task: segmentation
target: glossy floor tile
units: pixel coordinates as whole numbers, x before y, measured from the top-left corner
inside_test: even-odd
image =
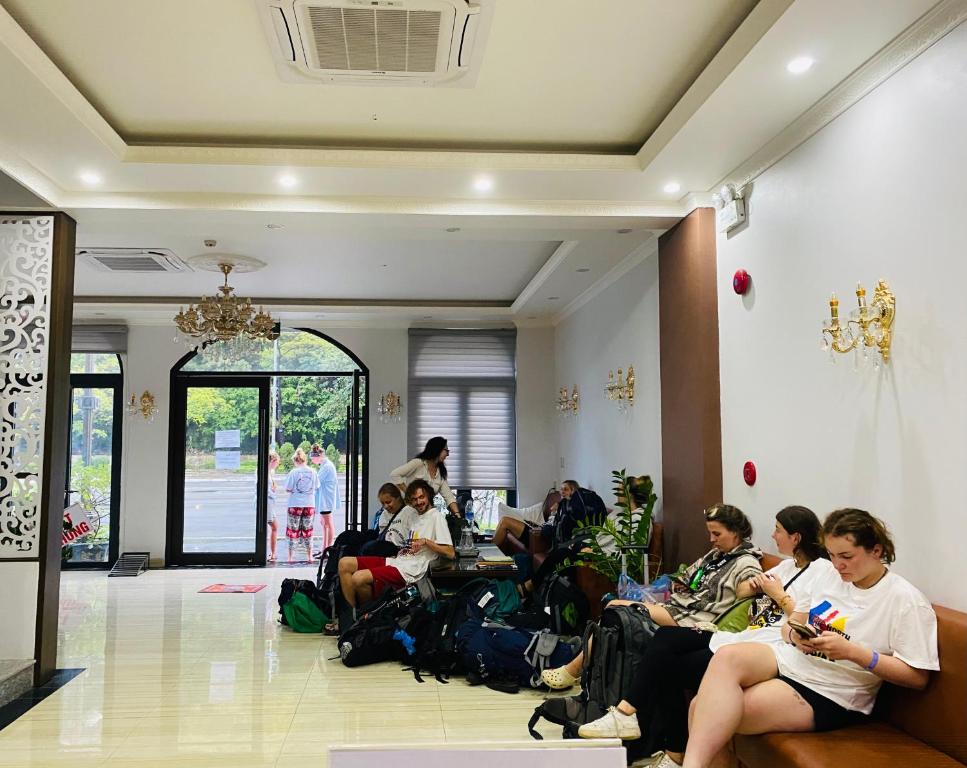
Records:
[[[293,633],[278,624],[277,594],[283,577],[312,578],[311,570],[214,570],[150,571],[136,578],[108,579],[104,573],[67,573],[63,575],[58,665],[84,668],[83,672],[0,731],[0,767],[47,768],[195,768],[285,768],[309,765],[326,768],[332,744],[433,743],[528,739],[526,722],[544,695],[527,690],[513,696],[467,685],[460,677],[445,685],[429,677],[421,684],[395,663],[348,670],[336,657],[335,639]],[[198,594],[200,587],[216,583],[267,583],[266,589],[254,594]],[[544,723],[539,730],[547,739],[560,739],[560,728]]]

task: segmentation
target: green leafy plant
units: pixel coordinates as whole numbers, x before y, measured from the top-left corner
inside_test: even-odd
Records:
[[[625,547],[642,547],[625,552],[628,575],[637,580],[642,575],[646,552],[642,549],[648,545],[654,505],[657,499],[650,476],[628,476],[625,469],[612,471],[614,493],[616,497],[616,510],[600,525],[585,526],[593,535],[589,540],[585,551],[580,553],[580,560],[615,583],[622,572],[621,550]],[[617,550],[618,554],[613,554],[602,547],[602,542],[614,541],[608,549]],[[641,509],[640,517],[634,514],[635,509]]]
[[[334,444],[330,443],[325,449],[325,453],[328,459],[332,461],[337,470],[340,468],[341,456],[338,450]]]
[[[286,473],[291,471],[293,465],[292,462],[292,457],[294,454],[295,448],[291,442],[284,442],[279,447],[278,451],[280,458],[279,472]]]

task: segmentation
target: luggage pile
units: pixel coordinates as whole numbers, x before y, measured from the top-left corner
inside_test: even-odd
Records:
[[[524,604],[513,581],[480,578],[467,583],[452,595],[438,595],[428,579],[395,591],[387,591],[377,599],[353,611],[342,597],[338,577],[338,558],[358,552],[359,542],[337,541],[320,564],[317,581],[284,579],[279,599],[281,622],[299,632],[322,632],[327,623],[336,622],[339,632],[337,646],[342,663],[350,667],[389,661],[401,663],[421,683],[427,675],[445,684],[451,676],[465,675],[471,684],[481,684],[505,692],[516,692],[522,687],[541,688],[541,671],[563,665],[577,655],[589,613],[588,600],[563,572],[550,575]]]

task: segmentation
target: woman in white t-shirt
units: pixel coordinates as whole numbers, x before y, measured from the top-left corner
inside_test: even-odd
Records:
[[[640,731],[639,722],[648,725],[659,712],[661,728],[652,730],[656,747],[667,751],[661,766],[680,765],[687,740],[687,708],[685,691],[696,691],[715,651],[730,642],[745,641],[767,642],[778,638],[779,626],[793,611],[797,602],[810,594],[811,584],[819,574],[833,570],[821,541],[821,522],[811,510],[802,506],[788,506],[778,512],[772,538],[779,552],[787,558],[768,572],[749,579],[735,591],[738,599],[758,595],[751,605],[749,629],[741,632],[709,631],[692,627],[660,627],[648,645],[627,698],[600,719],[581,727],[579,735],[585,738],[636,738]]]
[[[294,551],[297,545],[302,545],[305,550],[305,562],[311,562],[311,547],[316,489],[320,486],[316,471],[306,466],[307,459],[303,450],[298,447],[293,456],[293,468],[288,474],[286,481],[286,489],[289,493],[288,500],[286,534],[289,546],[288,562],[292,563],[294,559]]]
[[[454,495],[447,483],[447,469],[444,462],[450,454],[446,438],[439,435],[428,440],[423,451],[410,461],[392,471],[390,475],[391,481],[399,487],[402,492],[406,493],[409,486],[415,479],[421,479],[428,483],[434,495],[438,494],[442,496],[447,507],[455,516],[461,517],[462,513]]]
[[[782,643],[741,643],[725,646],[715,654],[694,702],[684,766],[705,768],[736,733],[753,734],[780,731],[825,731],[862,721],[870,714],[882,681],[920,690],[927,684],[930,670],[938,670],[936,614],[921,592],[886,566],[896,558],[893,542],[883,522],[862,510],[843,509],[832,512],[823,524],[824,542],[837,573],[823,573],[813,582],[810,594],[798,603],[790,620],[781,627]],[[796,623],[807,625],[817,636],[805,640],[794,627]]]

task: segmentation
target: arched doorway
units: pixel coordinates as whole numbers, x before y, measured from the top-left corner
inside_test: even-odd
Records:
[[[321,333],[310,329],[284,328],[274,344],[215,344],[185,356],[172,367],[169,443],[169,482],[166,563],[170,565],[264,565],[269,550],[268,452],[275,449],[283,460],[276,474],[275,518],[277,523],[280,562],[287,559],[285,481],[296,449],[318,443],[337,467],[340,502],[331,517],[337,530],[359,527],[366,525],[368,475],[368,369],[352,351]]]

